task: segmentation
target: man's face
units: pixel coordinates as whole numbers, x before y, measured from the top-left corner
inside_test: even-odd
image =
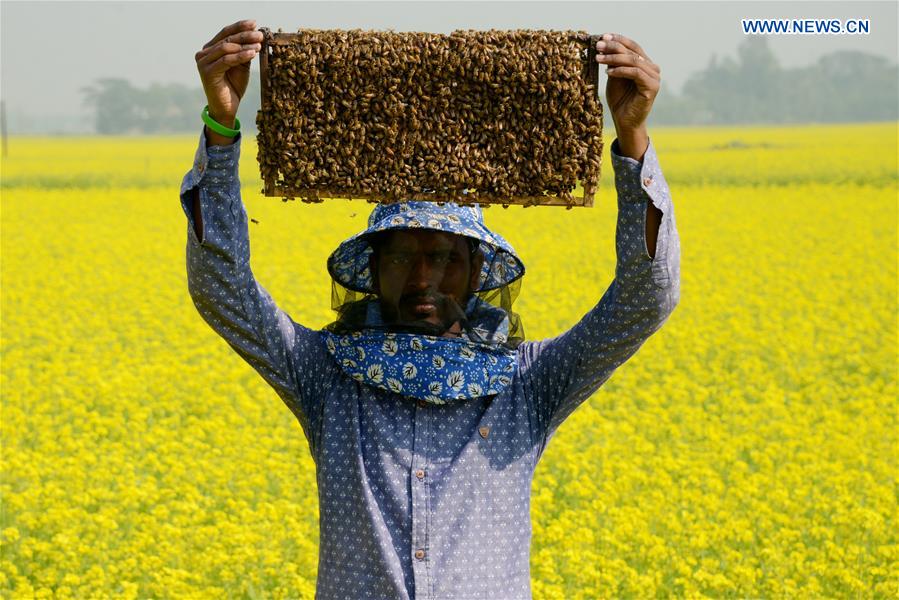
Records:
[[[467,238],[449,233],[425,230],[399,230],[390,232],[382,239],[376,259],[372,261],[374,279],[386,321],[395,323],[426,322],[448,328],[464,314],[464,307],[470,292],[477,286],[483,256],[478,253],[473,260]]]

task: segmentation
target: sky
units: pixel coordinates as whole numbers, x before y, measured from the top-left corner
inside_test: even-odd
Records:
[[[301,28],[346,29],[358,28],[448,33],[456,29],[577,29],[593,33],[618,32],[635,39],[661,68],[663,84],[676,93],[690,74],[705,67],[712,56],[732,56],[745,36],[740,29],[741,18],[867,18],[872,22],[870,35],[769,35],[769,41],[782,67],[804,66],[835,50],[859,50],[897,60],[897,2],[713,2],[709,1],[473,2],[157,2],[53,2],[0,0],[0,96],[6,101],[8,114],[40,115],[50,119],[77,116],[90,119],[79,89],[102,77],[123,77],[141,89],[152,83],[179,83],[200,86],[193,55],[225,25],[244,19],[256,19],[258,26],[291,32]]]

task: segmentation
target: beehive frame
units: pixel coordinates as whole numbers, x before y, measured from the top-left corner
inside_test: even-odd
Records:
[[[364,199],[372,203],[387,201],[386,197],[378,194],[347,193],[346,189],[325,189],[321,188],[297,189],[279,184],[274,176],[264,177],[264,196],[281,197],[286,201],[297,197],[306,202],[320,202],[328,198]],[[575,206],[592,207],[598,186],[598,180],[591,185],[584,185],[583,181],[578,181],[582,188],[582,194],[579,198],[570,193],[567,198],[549,194],[537,196],[505,196],[500,200],[481,198],[476,201],[485,206],[492,204],[534,206],[565,206],[570,209]],[[267,28],[259,28],[263,35],[260,55],[261,99],[261,113],[271,109],[270,68],[269,58],[272,46],[291,45],[299,35],[298,33],[272,32]],[[592,85],[598,96],[598,64],[596,60],[596,42],[600,39],[600,35],[590,35],[583,39],[576,39],[583,47],[582,51],[585,59],[581,74],[587,84]],[[421,194],[410,193],[404,197],[410,200],[420,200],[435,201],[434,195],[429,193]],[[600,104],[600,126],[602,126],[602,109]],[[600,148],[596,149],[599,154],[602,148],[600,142]]]

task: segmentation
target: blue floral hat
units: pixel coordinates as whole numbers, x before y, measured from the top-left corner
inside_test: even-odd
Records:
[[[482,210],[477,204],[462,206],[450,202],[438,203],[427,201],[406,201],[392,204],[379,204],[372,212],[368,221],[368,228],[344,241],[330,256],[327,263],[329,273],[335,282],[347,289],[363,293],[374,293],[369,261],[372,251],[370,237],[375,233],[390,230],[415,228],[438,231],[465,236],[478,241],[484,260],[476,293],[503,287],[521,278],[525,272],[524,265],[510,244],[501,236],[488,230],[484,223]]]
[[[512,304],[517,296],[525,267],[506,239],[486,229],[480,206],[426,201],[406,201],[398,203],[377,205],[370,215],[367,229],[341,243],[328,259],[328,271],[332,278],[332,307],[338,314],[338,320],[321,330],[322,341],[345,373],[357,381],[390,392],[438,404],[499,393],[510,384],[515,367],[516,347],[525,339],[520,317],[512,311]],[[484,257],[476,288],[464,307],[457,306],[465,314],[456,323],[463,325],[458,338],[446,337],[417,321],[407,323],[385,322],[381,310],[381,301],[374,289],[370,267],[373,236],[381,231],[419,229],[460,235],[472,240]],[[420,329],[408,331],[412,325]]]

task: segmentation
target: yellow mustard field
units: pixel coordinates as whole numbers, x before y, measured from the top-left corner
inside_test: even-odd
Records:
[[[899,598],[899,428],[897,402],[897,124],[876,124],[779,128],[658,129],[650,132],[673,196],[682,247],[681,301],[668,322],[562,425],[546,451],[533,481],[531,570],[534,599],[651,598]],[[12,138],[2,164],[2,380],[2,477],[0,481],[0,597],[17,598],[313,598],[317,568],[318,508],[314,467],[300,426],[272,389],[201,320],[187,292],[185,258],[187,226],[178,195],[181,178],[191,168],[200,130],[193,136],[157,138]],[[571,326],[596,303],[614,277],[616,210],[608,147],[595,208],[488,208],[485,220],[516,247],[528,269],[517,305],[530,340],[554,335]],[[332,320],[326,258],[340,241],[363,228],[371,206],[361,201],[308,205],[262,196],[254,142],[243,142],[241,172],[256,278],[298,323],[319,327]]]

